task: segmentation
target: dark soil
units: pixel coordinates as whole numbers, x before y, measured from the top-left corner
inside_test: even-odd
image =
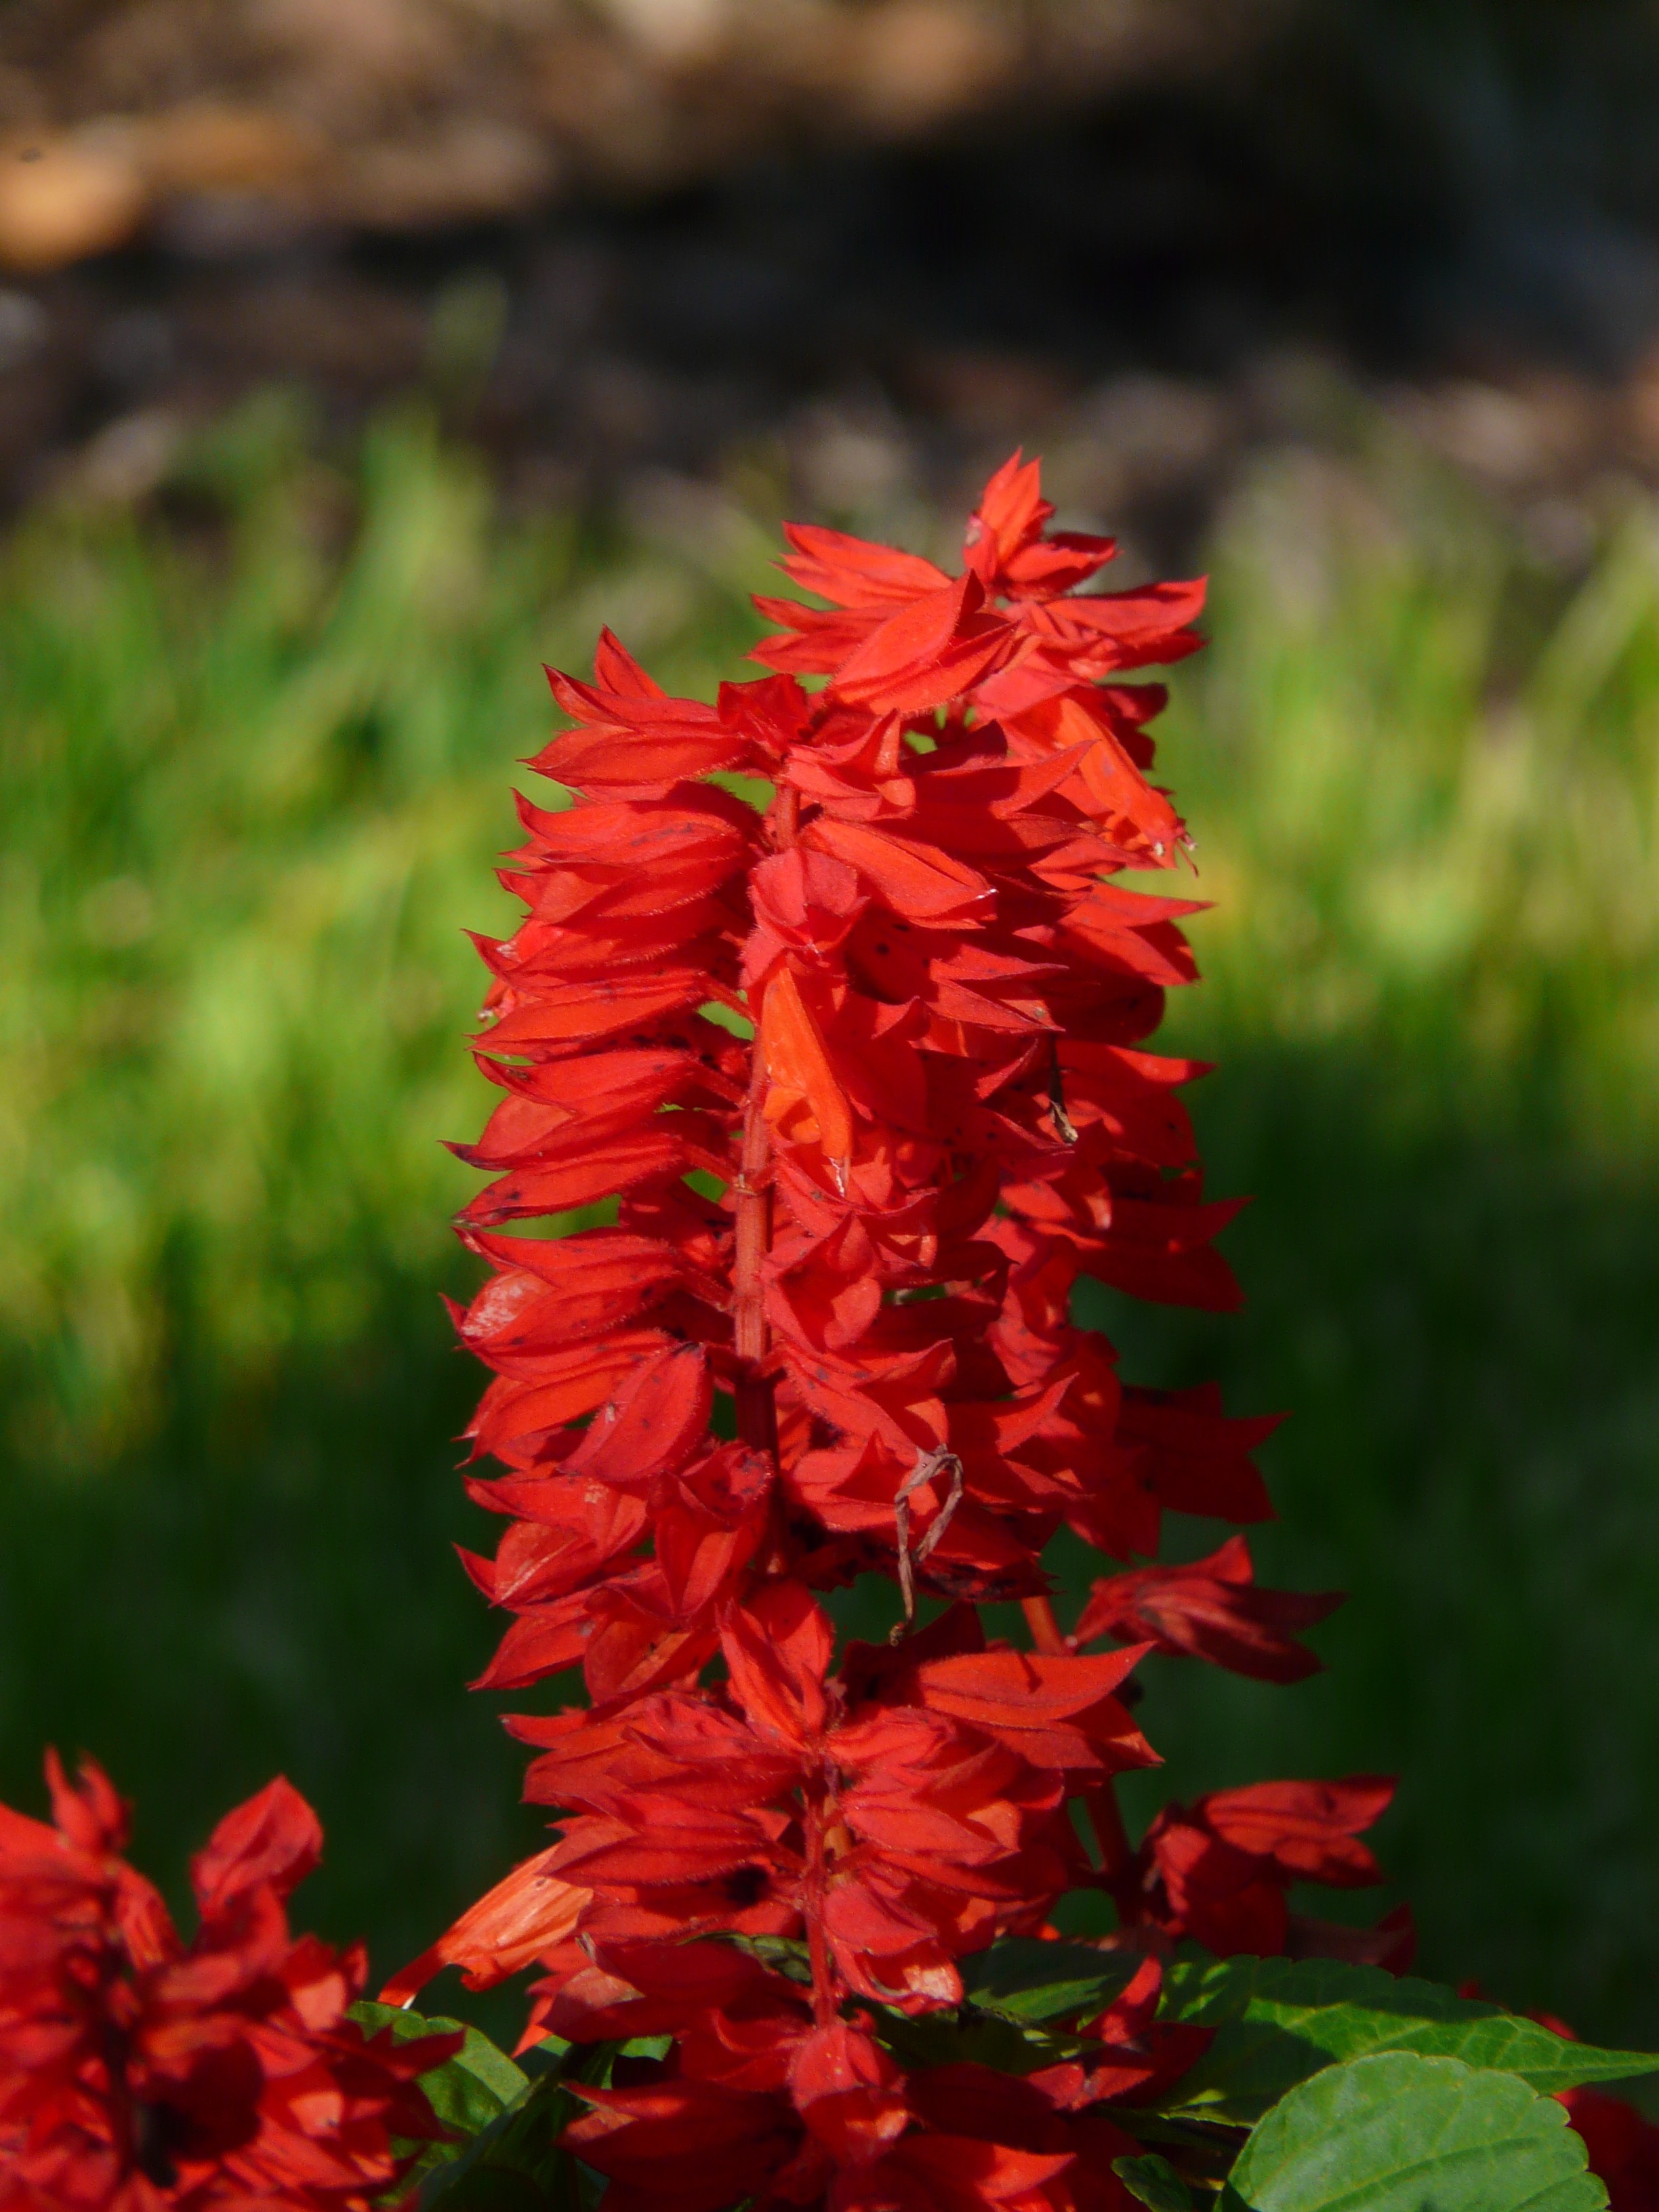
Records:
[[[784,454],[820,506],[853,511],[896,471],[939,490],[1000,444],[1084,443],[1097,455],[1070,488],[1074,501],[1127,507],[1155,544],[1187,540],[1240,452],[1262,435],[1326,435],[1342,386],[1373,390],[1459,461],[1523,500],[1577,492],[1610,470],[1650,473],[1659,462],[1659,264],[1639,164],[1615,162],[1619,104],[1605,83],[1574,137],[1515,57],[1488,45],[1425,49],[1392,93],[1369,66],[1369,10],[1356,3],[1341,51],[1292,45],[1238,77],[1126,96],[1070,121],[1006,118],[915,146],[771,159],[698,186],[627,204],[589,191],[527,217],[394,238],[272,222],[262,235],[185,229],[0,292],[0,502],[60,491],[95,499],[142,495],[184,428],[272,380],[305,385],[339,433],[389,396],[424,382],[457,424],[499,458],[509,491],[523,500],[606,495],[646,470],[701,477],[758,452]],[[1608,6],[1582,14],[1606,27],[1630,13]]]

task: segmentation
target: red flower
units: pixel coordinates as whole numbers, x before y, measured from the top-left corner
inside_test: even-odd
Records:
[[[380,1992],[383,2002],[407,2006],[432,1977],[447,1965],[459,1966],[465,1986],[477,1990],[490,1987],[562,1948],[574,1934],[591,1893],[562,1881],[549,1870],[556,1844],[520,1864],[465,1912],[432,1948],[397,1974]]]
[[[1322,1621],[1341,1601],[1340,1594],[1299,1595],[1255,1587],[1248,1544],[1235,1535],[1206,1559],[1184,1565],[1149,1567],[1097,1581],[1070,1641],[1080,1645],[1109,1635],[1123,1641],[1145,1639],[1164,1651],[1200,1657],[1247,1676],[1278,1682],[1293,1682],[1320,1670],[1320,1660],[1294,1640],[1294,1632]]]
[[[903,2074],[860,2026],[844,2021],[814,2028],[803,1994],[743,1954],[722,1946],[598,1945],[593,1963],[568,1980],[548,2019],[551,2030],[577,2043],[676,2031],[673,2058],[623,2091],[588,2093],[595,2109],[568,2137],[585,2160],[613,2178],[613,2209],[634,2206],[647,2190],[710,2211],[750,2195],[768,2203],[947,2204],[999,2203],[1006,2184],[1036,2212],[1126,2212],[1130,2201],[1109,2170],[1112,2159],[1134,2154],[1135,2145],[1100,2108],[1105,2100],[1149,2100],[1192,2063],[1211,2041],[1210,2030],[1155,2024],[1162,1967],[1147,1959],[1123,1995],[1098,2020],[1077,2023],[1085,2057],[1014,2081],[975,2065],[941,2066]],[[1052,2160],[1042,2172],[1006,2153]],[[695,2177],[675,2171],[689,2155],[697,2160]]]
[[[748,2068],[742,2087],[720,2070],[666,2072],[636,2087],[580,2092],[594,2109],[567,2131],[565,2142],[610,2181],[610,2212],[636,2212],[665,2202],[709,2212],[749,2198],[766,2209],[822,2202],[834,2212],[981,2212],[1011,2204],[1023,2212],[1128,2212],[1133,2201],[1111,2171],[1112,2159],[1135,2154],[1138,2145],[1099,2112],[1067,2110],[1036,2076],[1020,2081],[972,2064],[904,2074],[859,2027],[839,2021],[783,2033],[769,2043],[769,2063]]]
[[[1213,1388],[1166,1395],[1122,1385],[1110,1345],[1070,1315],[1079,1278],[1148,1299],[1225,1310],[1239,1292],[1214,1243],[1239,1202],[1208,1199],[1180,1091],[1204,1068],[1146,1051],[1167,992],[1196,975],[1179,923],[1194,905],[1125,888],[1119,872],[1178,864],[1186,831],[1150,773],[1161,689],[1123,678],[1194,650],[1201,584],[1083,592],[1113,552],[1109,540],[1050,532],[1035,465],[1015,457],[992,481],[969,526],[963,573],[821,529],[791,527],[787,573],[822,603],[762,601],[782,627],[756,656],[775,672],[702,702],[669,699],[605,634],[591,681],[551,679],[573,725],[535,763],[571,794],[567,811],[521,808],[527,841],[503,878],[527,909],[512,938],[481,947],[492,975],[481,1062],[504,1097],[468,1158],[492,1179],[463,1214],[463,1236],[495,1272],[459,1324],[495,1375],[470,1433],[507,1471],[469,1485],[509,1525],[494,1556],[466,1565],[510,1622],[484,1685],[525,1686],[580,1666],[590,1704],[509,1723],[538,1752],[526,1794],[555,1810],[558,1841],[467,1913],[393,1988],[401,1997],[450,1961],[477,1985],[538,1960],[534,2021],[569,2035],[599,2020],[673,2038],[664,2066],[599,2093],[575,2136],[623,2209],[644,2191],[693,2212],[739,2197],[867,2207],[1115,2204],[1098,2107],[1188,2063],[1181,2045],[1129,2014],[1098,2029],[1098,2062],[1036,2087],[902,2083],[847,2013],[861,2002],[922,2012],[959,1998],[958,1960],[1007,1931],[1035,1931],[1067,1889],[1104,1890],[1143,1944],[1189,1932],[1231,1948],[1381,1940],[1310,1929],[1285,1908],[1293,1880],[1375,1878],[1358,1836],[1387,1797],[1358,1785],[1228,1793],[1163,1815],[1137,1851],[1121,1826],[1112,1777],[1154,1758],[1117,1692],[1152,1645],[1289,1680],[1314,1663],[1293,1638],[1331,1602],[1256,1589],[1242,1543],[1187,1570],[1139,1566],[1102,1581],[1069,1644],[1050,1607],[1043,1553],[1061,1528],[1124,1564],[1156,1556],[1166,1512],[1261,1522],[1272,1510],[1250,1455],[1274,1424],[1228,1418]],[[817,1595],[872,1572],[896,1585],[896,1647],[836,1650]],[[771,1972],[687,1965],[686,1937],[799,1938],[811,1963],[810,1996]],[[615,1224],[552,1243],[501,1226],[609,1201]],[[1024,1607],[1031,1650],[988,1639],[975,1608],[1012,1598]],[[770,789],[763,812],[711,775]],[[1108,1634],[1129,1648],[1084,1657],[1076,1645]]]
[[[1214,2033],[1211,2028],[1157,2021],[1164,1971],[1158,1957],[1144,1957],[1127,1986],[1097,2020],[1079,2023],[1078,2031],[1091,2045],[1081,2057],[1045,2069],[1028,2078],[1058,2110],[1081,2111],[1103,2102],[1137,2104],[1150,2101],[1183,2075],[1207,2049]]]
[[[1572,2126],[1585,2141],[1590,2171],[1601,2179],[1607,2188],[1610,2212],[1659,2212],[1659,2128],[1624,2101],[1588,2087],[1565,2092],[1560,2098]]]
[[[819,1967],[819,2013],[827,2019],[842,1989],[908,2009],[960,2001],[954,1957],[984,1946],[1001,1927],[1034,1923],[1081,1869],[1061,1813],[1065,1767],[1095,1772],[1146,1753],[1107,1687],[1127,1670],[1125,1660],[1046,1662],[1052,1676],[1072,1668],[1076,1683],[1041,1682],[1020,1654],[984,1654],[932,1662],[906,1702],[866,1701],[848,1713],[842,1686],[830,1675],[830,1624],[800,1585],[779,1581],[729,1614],[720,1639],[730,1680],[726,1693],[672,1692],[635,1702],[623,1729],[596,1748],[592,1729],[560,1729],[531,1774],[529,1795],[577,1810],[547,1869],[594,1893],[581,1923],[593,1938],[615,1942],[653,1932],[738,1930],[805,1936]],[[1005,1679],[1007,1662],[1029,1680]]]
[[[270,2212],[362,2212],[397,2181],[408,2159],[393,2156],[392,2136],[416,2141],[439,2132],[415,2078],[451,2054],[459,2038],[367,2040],[346,2014],[364,1979],[361,1950],[338,1955],[314,1939],[289,1937],[283,1899],[316,1863],[323,1839],[313,1814],[286,1783],[278,1780],[223,1820],[191,1866],[199,1929],[186,1945],[153,1887],[124,1861],[127,1809],[90,1761],[71,1785],[52,1754],[47,1763],[55,1826],[0,1807],[0,2205],[35,2212],[210,2212],[210,2208],[258,2205]]]
[[[1119,1895],[1124,1911],[1172,1939],[1189,1937],[1220,1956],[1243,1953],[1276,1956],[1291,1948],[1293,1928],[1285,1894],[1297,1883],[1309,1881],[1344,1888],[1373,1886],[1383,1879],[1377,1862],[1358,1838],[1386,1811],[1395,1790],[1391,1779],[1361,1776],[1334,1783],[1274,1783],[1210,1794],[1190,1807],[1167,1806],[1152,1822]],[[1384,1961],[1402,1969],[1409,1955],[1395,1960],[1399,1942],[1384,1943]]]

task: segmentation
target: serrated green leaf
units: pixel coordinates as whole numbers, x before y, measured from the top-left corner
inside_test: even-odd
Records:
[[[566,2048],[541,2075],[454,2159],[428,2174],[422,2187],[419,2212],[581,2212],[576,2161],[558,2146],[564,2129],[583,2107],[569,2090],[572,2081],[601,2084],[607,2081],[620,2045],[611,2043]]]
[[[1251,2212],[1607,2212],[1607,2191],[1587,2170],[1584,2143],[1568,2126],[1565,2109],[1511,2074],[1478,2070],[1455,2059],[1391,2051],[1330,2067],[1291,2091],[1262,2121],[1233,2169],[1222,2204]]]
[[[475,2136],[516,2100],[528,2085],[526,2072],[477,2028],[449,2017],[422,2015],[364,1999],[350,2008],[350,2015],[371,2036],[388,2027],[398,2042],[416,2040],[427,2035],[461,2032],[465,2039],[460,2050],[444,2063],[417,2078],[438,2120],[453,2135]],[[443,2147],[433,2147],[439,2156],[444,2155]]]
[[[1154,2153],[1135,2157],[1121,2157],[1112,2161],[1112,2170],[1134,2199],[1154,2212],[1193,2212],[1194,2201],[1189,2189],[1164,2159]]]
[[[1566,2041],[1539,2025],[1481,2001],[1464,1999],[1442,1986],[1338,1961],[1240,1959],[1174,1964],[1166,1972],[1160,2019],[1209,2026],[1217,2032],[1208,2051],[1159,2104],[1162,2111],[1243,2125],[1251,2125],[1295,2084],[1334,2063],[1387,2050],[1457,2058],[1472,2067],[1515,2075],[1547,2094],[1582,2083],[1622,2079],[1659,2069],[1659,2058],[1646,2054],[1606,2051]]]
[[[1142,1962],[1139,1956],[1027,1937],[1009,1937],[959,1964],[967,2001],[976,2008],[1019,2023],[1037,2024],[1100,2012],[1121,1993]]]
[[[465,2039],[461,2048],[447,2061],[418,2077],[418,2081],[446,2135],[444,2140],[398,2147],[413,2158],[404,2171],[403,2187],[425,2186],[428,2178],[456,2161],[468,2142],[489,2129],[524,2094],[528,2080],[523,2070],[477,2028],[447,2016],[427,2016],[365,1999],[350,2008],[350,2014],[371,2036],[388,2028],[397,2041],[408,2042],[431,2034],[460,2032]]]

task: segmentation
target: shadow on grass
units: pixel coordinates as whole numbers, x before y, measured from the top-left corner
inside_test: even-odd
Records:
[[[1276,1774],[1397,1771],[1401,1795],[1382,1832],[1382,1856],[1420,1919],[1423,1971],[1451,1981],[1474,1974],[1505,2002],[1559,2009],[1588,2033],[1652,2040],[1659,2030],[1659,1171],[1595,1161],[1504,1114],[1505,1134],[1482,1134],[1476,1114],[1400,1127],[1401,1072],[1383,1062],[1232,1054],[1197,1103],[1213,1190],[1258,1194],[1227,1242],[1249,1302],[1224,1320],[1138,1308],[1098,1293],[1095,1318],[1116,1335],[1127,1376],[1170,1384],[1219,1376],[1233,1411],[1292,1411],[1262,1455],[1282,1520],[1255,1539],[1264,1581],[1348,1590],[1351,1601],[1316,1638],[1330,1671],[1291,1690],[1252,1684],[1168,1660],[1149,1665],[1144,1722],[1183,1792]]]
[[[1474,1973],[1506,2001],[1553,2007],[1602,2040],[1659,2037],[1659,1174],[1600,1164],[1546,1136],[1467,1134],[1447,1119],[1399,1128],[1387,1065],[1271,1054],[1234,1057],[1198,1103],[1215,1188],[1258,1194],[1229,1244],[1250,1301],[1243,1316],[1220,1321],[1098,1301],[1132,1379],[1176,1383],[1219,1374],[1235,1410],[1294,1409],[1265,1458],[1283,1519],[1256,1542],[1265,1580],[1349,1589],[1352,1601],[1319,1638],[1331,1671],[1290,1691],[1239,1682],[1178,1662],[1152,1662],[1142,1718],[1170,1767],[1130,1793],[1139,1814],[1170,1785],[1185,1794],[1270,1775],[1390,1768],[1403,1777],[1382,1850],[1423,1923],[1425,1971],[1450,1979]],[[179,1371],[164,1444],[81,1484],[13,1465],[0,1496],[0,1791],[36,1807],[40,1743],[93,1750],[139,1801],[138,1855],[176,1890],[185,1856],[221,1809],[280,1768],[314,1800],[330,1830],[328,1863],[300,1899],[301,1917],[337,1939],[364,1930],[382,1972],[408,1957],[541,1833],[516,1799],[520,1757],[464,1685],[489,1650],[493,1626],[447,1547],[489,1536],[453,1472],[477,1376],[453,1352],[428,1282],[391,1288],[379,1328],[346,1368],[281,1373],[261,1401],[225,1405],[211,1377]],[[485,2008],[503,2031],[517,2008]]]
[[[539,1843],[538,1820],[516,1803],[522,1759],[466,1684],[493,1648],[494,1626],[449,1548],[455,1539],[490,1548],[493,1522],[466,1504],[455,1470],[477,1376],[454,1344],[430,1284],[408,1284],[346,1370],[280,1372],[262,1402],[215,1403],[211,1376],[186,1382],[165,1436],[143,1458],[104,1469],[82,1483],[9,1468],[0,1507],[0,1790],[10,1802],[39,1805],[40,1743],[92,1750],[137,1802],[136,1857],[183,1903],[185,1859],[223,1809],[281,1770],[313,1802],[328,1830],[325,1863],[295,1899],[298,1920],[341,1941],[364,1932],[379,1975],[415,1955],[463,1905]],[[499,2000],[484,2008],[501,2033],[514,2029],[520,2007]]]

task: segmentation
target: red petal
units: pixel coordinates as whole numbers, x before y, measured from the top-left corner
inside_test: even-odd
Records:
[[[322,1826],[307,1802],[280,1776],[220,1821],[204,1849],[192,1858],[191,1869],[193,1894],[204,1917],[222,1913],[256,1887],[265,1886],[284,1899],[320,1862],[323,1841]]]
[[[965,919],[988,907],[993,896],[990,885],[976,871],[935,848],[917,845],[865,825],[820,817],[803,833],[803,842],[836,857],[855,868],[891,911],[917,921],[936,921],[947,917]]]
[[[546,1871],[556,1844],[520,1864],[460,1917],[431,1948],[392,1978],[380,1991],[381,2002],[405,2008],[435,1974],[448,1964],[461,1966],[468,1988],[485,1989],[516,1972],[573,1935],[590,1893],[565,1882]]]

